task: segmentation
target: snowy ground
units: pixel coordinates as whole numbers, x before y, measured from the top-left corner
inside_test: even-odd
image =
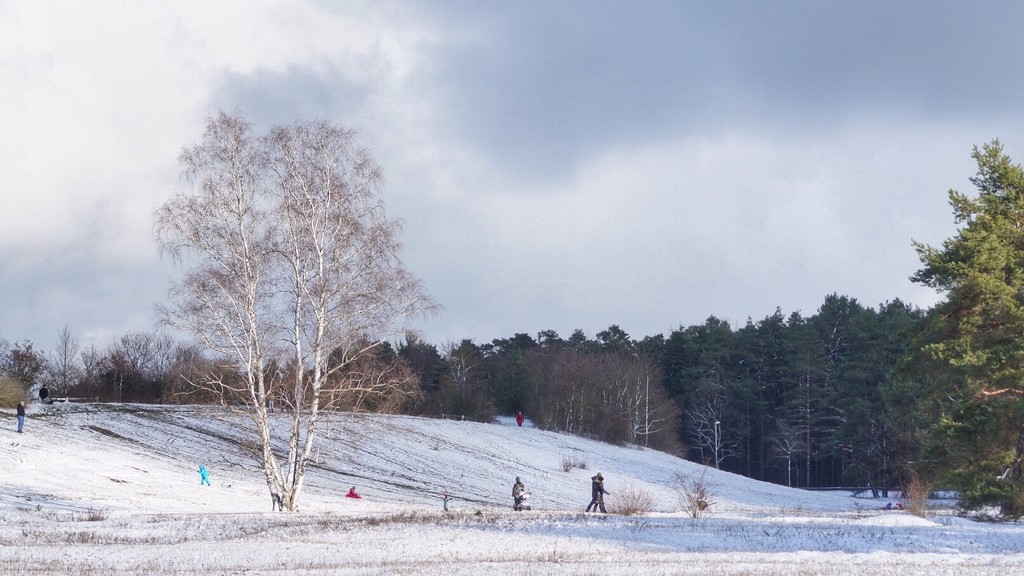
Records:
[[[652,574],[813,575],[1024,574],[1024,524],[973,522],[940,508],[926,518],[881,509],[887,501],[794,490],[708,469],[715,504],[706,518],[692,519],[680,511],[677,474],[701,474],[702,467],[656,451],[617,447],[515,424],[509,418],[490,424],[391,416],[343,415],[326,424],[297,514],[272,513],[263,476],[239,445],[249,440],[239,417],[215,408],[123,405],[57,404],[31,406],[24,434],[14,433],[14,415],[3,413],[0,446],[0,574],[372,574],[635,575]],[[603,472],[613,506],[617,491],[641,491],[651,495],[655,511],[645,516],[586,515],[590,475]],[[515,476],[521,476],[532,495],[533,512],[511,512],[510,492]],[[212,487],[199,487],[199,464],[210,469]],[[354,484],[364,497],[361,501],[342,497]],[[442,494],[453,495],[449,513],[442,510]],[[563,471],[566,459],[587,466]]]

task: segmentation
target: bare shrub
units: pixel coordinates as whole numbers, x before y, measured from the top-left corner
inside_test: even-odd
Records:
[[[569,472],[574,468],[578,468],[582,470],[587,470],[587,462],[574,454],[571,455],[562,455],[561,460],[561,467],[564,472]]]
[[[902,491],[906,501],[906,510],[915,515],[923,517],[926,515],[927,507],[927,501],[932,489],[931,484],[921,477],[918,473],[911,471],[909,479],[903,484]]]
[[[678,484],[679,504],[692,518],[699,518],[708,512],[714,504],[712,485],[706,478],[706,466],[699,475],[694,473],[688,474],[676,472],[676,480]]]
[[[87,516],[87,520],[92,522],[103,521],[107,520],[109,518],[109,514],[106,510],[98,509],[91,508],[88,512]]]
[[[614,498],[611,498],[608,508],[611,513],[626,516],[641,515],[650,513],[653,508],[653,500],[650,494],[641,488],[629,483],[628,483],[616,489]]]

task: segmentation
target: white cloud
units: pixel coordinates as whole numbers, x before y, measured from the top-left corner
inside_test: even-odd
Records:
[[[812,315],[828,293],[846,294],[871,307],[896,298],[925,307],[937,301],[935,295],[907,280],[919,265],[910,239],[938,242],[953,232],[944,198],[946,188],[964,183],[972,167],[965,150],[949,149],[947,140],[966,138],[959,127],[935,125],[895,128],[891,120],[866,119],[837,127],[825,134],[783,137],[761,131],[678,135],[633,148],[615,147],[583,159],[566,181],[545,186],[493,187],[482,176],[446,202],[445,222],[460,224],[441,239],[444,249],[460,253],[460,265],[446,267],[443,280],[430,282],[446,305],[450,337],[476,336],[482,340],[551,328],[565,335],[578,327],[590,334],[617,323],[636,337],[654,335],[716,315],[736,324],[770,315],[777,307]],[[487,171],[471,168],[464,173],[483,174]],[[436,321],[431,329],[446,334]]]
[[[894,101],[887,86],[860,82],[851,92],[835,89],[852,81],[840,71],[815,69],[820,59],[770,45],[742,43],[751,23],[738,26],[717,9],[672,8],[693,22],[720,23],[714,45],[735,48],[727,54],[694,52],[650,6],[624,29],[598,12],[587,13],[587,24],[562,35],[557,23],[574,21],[575,9],[506,7],[506,18],[487,8],[381,2],[339,3],[191,1],[177,2],[0,2],[0,169],[5,176],[0,225],[0,265],[9,275],[0,298],[14,313],[0,311],[0,336],[19,339],[54,334],[66,323],[99,334],[140,327],[139,303],[163,298],[163,277],[150,234],[151,213],[179,186],[177,156],[182,147],[198,141],[213,106],[250,113],[262,106],[276,123],[322,115],[358,130],[385,169],[385,197],[392,215],[407,219],[405,261],[447,309],[426,336],[486,339],[546,329],[596,331],[616,322],[636,337],[653,334],[716,315],[738,322],[771,314],[776,306],[811,313],[828,292],[847,293],[869,306],[897,296],[925,305],[934,300],[906,279],[918,265],[909,240],[938,243],[953,232],[944,193],[949,186],[971,191],[969,146],[1002,136],[1012,157],[1024,141],[1014,106],[954,106],[957,95],[944,92],[939,106],[924,100],[930,89],[902,81]],[[41,282],[65,294],[89,294],[92,316],[37,300]],[[900,68],[930,67],[920,78],[933,77],[944,57],[896,54]],[[784,78],[763,72],[797,54],[800,62]],[[629,37],[607,38],[604,31],[621,29]],[[1004,111],[993,117],[978,115],[986,107]],[[980,85],[969,93],[1003,94]],[[789,82],[815,90],[794,94]],[[828,38],[827,30],[815,30],[816,43]]]
[[[251,2],[88,2],[60,3],[24,1],[0,3],[0,169],[5,175],[4,205],[0,213],[0,255],[8,272],[16,272],[3,298],[7,307],[23,311],[0,320],[0,330],[16,338],[38,336],[23,333],[22,322],[32,323],[28,302],[34,302],[28,282],[65,283],[80,295],[93,283],[101,292],[91,305],[109,307],[103,315],[115,324],[123,317],[134,325],[147,315],[135,310],[116,310],[118,299],[108,302],[104,279],[68,273],[91,263],[100,275],[105,261],[130,275],[119,279],[158,299],[163,295],[151,273],[156,253],[151,237],[152,213],[180,184],[176,159],[182,147],[200,139],[203,120],[215,111],[209,108],[211,93],[227,72],[242,74],[300,66],[336,75],[341,71],[363,84],[384,83],[409,71],[403,58],[415,58],[414,51],[404,51],[400,34],[364,25],[358,14],[329,13],[307,2],[289,1],[254,6]],[[121,263],[141,265],[134,280]],[[75,324],[76,311],[65,310],[66,321]],[[60,328],[48,326],[47,334]]]
[[[5,4],[5,16],[0,23],[1,74],[7,89],[0,93],[3,133],[0,166],[8,176],[9,203],[0,214],[0,249],[62,245],[94,235],[94,224],[123,228],[104,249],[120,253],[118,244],[147,241],[150,213],[176,183],[176,156],[182,146],[198,139],[211,90],[224,72],[250,73],[256,70],[282,70],[289,66],[337,65],[330,69],[348,71],[364,83],[379,77],[380,67],[343,66],[355,60],[362,64],[381,55],[396,68],[402,65],[393,39],[379,37],[351,16],[328,14],[304,2],[273,3],[254,10],[250,2],[175,2],[66,3],[20,2]],[[108,214],[88,215],[104,204]]]

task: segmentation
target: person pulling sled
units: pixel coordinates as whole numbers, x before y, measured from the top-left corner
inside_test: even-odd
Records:
[[[524,485],[519,477],[517,476],[512,490],[513,500],[514,498],[513,510],[518,511],[529,510],[530,508],[525,503],[527,496]]]

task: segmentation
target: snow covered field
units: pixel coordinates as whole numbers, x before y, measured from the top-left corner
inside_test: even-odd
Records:
[[[519,429],[510,418],[491,424],[392,416],[344,415],[327,422],[297,513],[272,513],[263,475],[239,445],[249,441],[240,418],[219,408],[80,404],[31,405],[24,434],[16,434],[13,414],[4,413],[0,444],[0,574],[247,574],[642,575],[646,574],[813,575],[1024,574],[1024,525],[974,522],[940,509],[926,518],[881,509],[887,501],[790,489],[708,469],[715,503],[707,517],[692,519],[680,511],[677,474],[700,474],[702,467],[656,451],[612,446],[525,426]],[[581,513],[589,500],[589,477],[602,471],[612,506],[618,489],[649,493],[656,511],[644,516],[590,515]],[[534,511],[512,512],[510,487],[517,475],[525,481]],[[209,468],[212,487],[199,486],[199,465]],[[364,497],[360,501],[342,497],[353,484]],[[442,494],[454,496],[447,513],[442,510]],[[565,460],[587,466],[563,471]]]

